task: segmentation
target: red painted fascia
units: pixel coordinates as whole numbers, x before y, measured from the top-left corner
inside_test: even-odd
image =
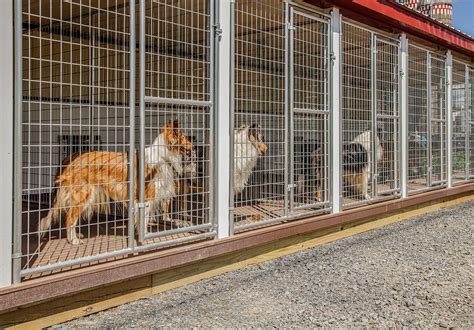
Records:
[[[361,21],[371,26],[370,21],[377,21],[377,25],[387,25],[396,30],[417,36],[426,40],[437,44],[442,47],[455,50],[471,57],[474,57],[474,39],[444,24],[406,7],[391,0],[322,0],[325,5],[333,5],[340,8],[342,12],[349,11],[355,14],[356,18],[367,18],[367,22]],[[315,0],[307,0],[308,3],[318,4],[322,2]]]

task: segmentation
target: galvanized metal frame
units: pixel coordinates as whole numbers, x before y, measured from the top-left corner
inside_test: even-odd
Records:
[[[282,196],[283,208],[281,216],[268,219],[263,219],[250,223],[238,224],[237,226],[233,220],[234,231],[240,231],[255,227],[297,218],[295,212],[305,211],[304,215],[312,215],[327,212],[331,209],[329,181],[327,177],[329,174],[329,170],[323,170],[325,177],[325,184],[328,190],[324,195],[327,200],[320,203],[301,205],[295,204],[295,161],[294,137],[295,113],[320,115],[327,116],[327,121],[326,126],[328,128],[330,111],[322,109],[299,109],[294,106],[294,78],[295,80],[293,65],[294,61],[295,15],[299,15],[313,22],[320,22],[327,25],[327,53],[327,65],[329,65],[329,48],[331,35],[329,32],[329,16],[321,13],[315,10],[311,7],[302,5],[298,3],[288,1],[284,3],[285,9],[285,19],[286,23],[285,34],[285,71],[284,88],[285,98],[284,115],[285,119],[284,123],[285,127],[284,132],[284,159],[285,163],[284,170],[284,188]],[[327,110],[329,108],[329,80],[327,75],[327,85],[323,90]],[[235,218],[235,207],[234,203],[230,203],[231,211]],[[235,131],[233,126],[230,131]],[[329,66],[325,69],[330,71]]]
[[[452,152],[453,147],[452,136],[453,125],[452,123],[453,115],[452,111],[453,109],[452,98],[453,67],[453,59],[451,51],[448,50],[446,53],[446,80],[447,90],[446,94],[447,122],[446,128],[447,132],[447,169],[448,167],[447,176],[447,187],[450,188],[453,186],[453,166],[452,159],[453,161]]]
[[[123,43],[129,46],[128,52],[129,80],[129,93],[128,97],[129,109],[127,114],[129,119],[128,150],[127,160],[129,164],[128,181],[129,179],[128,198],[124,202],[128,203],[128,220],[127,243],[125,248],[104,252],[100,252],[82,257],[72,257],[62,261],[21,269],[22,245],[21,240],[22,230],[21,226],[22,204],[22,100],[23,96],[22,67],[22,6],[21,1],[15,1],[15,43],[20,46],[15,47],[15,165],[15,188],[14,194],[15,210],[13,216],[13,223],[15,227],[14,251],[12,256],[13,264],[13,278],[16,283],[20,282],[22,277],[69,267],[149,250],[171,245],[215,237],[217,224],[213,212],[213,183],[209,182],[209,193],[205,204],[209,206],[207,217],[207,223],[145,235],[142,230],[138,230],[140,246],[135,246],[135,217],[138,216],[143,228],[144,218],[144,161],[140,161],[140,169],[135,169],[135,117],[135,103],[140,99],[140,110],[138,114],[140,119],[139,140],[139,160],[144,160],[145,139],[144,134],[146,104],[154,103],[166,106],[172,105],[182,106],[205,107],[209,109],[209,122],[214,124],[214,102],[216,95],[214,91],[215,59],[217,51],[215,44],[219,33],[214,10],[215,0],[209,0],[209,22],[213,22],[209,30],[208,44],[209,50],[209,88],[209,100],[189,100],[178,98],[146,95],[144,59],[146,55],[145,44],[145,19],[140,19],[144,17],[147,9],[146,0],[139,1],[139,14],[135,13],[135,0],[130,0],[117,8],[126,8],[127,21],[123,26],[129,26],[128,40]],[[137,38],[135,18],[139,18],[140,31],[139,38],[140,52],[139,71],[136,73],[136,52]],[[91,48],[93,43],[97,48],[101,39],[93,32],[91,36]],[[210,140],[208,149],[213,149],[214,143],[213,125],[209,129]],[[189,236],[161,238],[172,234],[188,233],[195,231],[199,232]],[[139,77],[140,87],[138,98],[135,93],[135,77]],[[213,156],[208,162],[208,173],[214,173]],[[161,237],[160,241],[145,241],[146,239]],[[94,20],[88,22],[93,25],[95,21],[95,13],[89,13]],[[139,187],[139,195],[135,196],[135,186]],[[134,177],[138,170],[139,176],[137,183]],[[83,45],[82,41],[77,41],[78,47]],[[92,56],[89,52],[89,61],[93,61]],[[60,74],[61,80],[63,73],[62,68]],[[90,62],[90,66],[97,63]],[[62,51],[59,55],[63,58]],[[63,40],[62,35],[59,41]],[[77,22],[82,23],[82,19]]]
[[[21,44],[22,46],[22,0],[16,0],[14,3],[14,42],[15,46],[14,51],[14,73],[15,77],[14,82],[14,136],[13,189],[13,228],[12,275],[12,282],[16,284],[21,282],[22,231],[22,140],[22,97],[23,93],[22,76],[23,69],[22,60],[23,55]]]
[[[202,206],[197,211],[201,213],[202,221],[195,225],[192,218],[190,223],[180,223],[164,225],[164,228],[149,233],[146,227],[149,221],[144,217],[154,218],[152,214],[146,215],[145,211],[148,205],[141,194],[138,205],[140,212],[140,243],[145,244],[154,244],[146,240],[182,233],[203,232],[209,231],[217,236],[217,224],[214,215],[213,199],[215,186],[213,180],[215,173],[213,160],[216,156],[214,132],[216,128],[214,118],[215,109],[214,103],[219,100],[216,96],[215,91],[216,62],[218,45],[217,38],[220,34],[217,18],[216,3],[212,0],[204,0],[204,12],[197,3],[195,9],[187,8],[191,3],[181,3],[171,4],[158,1],[147,9],[145,0],[141,3],[140,28],[140,79],[141,83],[140,104],[142,110],[140,114],[140,165],[144,171],[146,139],[145,138],[147,110],[152,121],[155,110],[148,107],[157,107],[158,116],[176,116],[183,112],[189,112],[191,124],[197,112],[204,117],[201,127],[183,127],[183,129],[202,130],[203,135],[209,135],[208,142],[204,147],[208,149],[208,158],[196,162],[203,162],[204,171],[203,176],[204,186]],[[171,54],[169,61],[177,61],[166,69],[156,83],[150,84],[153,80],[148,81],[144,78],[148,75],[153,76],[161,70],[158,63],[154,69],[153,58],[148,61],[147,54],[149,47],[146,43],[148,37],[153,49],[160,46],[160,41],[184,44],[189,48],[198,47],[202,53],[200,58],[194,58],[190,54],[190,68],[182,57]],[[192,69],[195,62],[198,68],[201,64],[205,76],[196,78],[204,85],[201,92],[192,85],[183,86],[178,84],[181,79],[195,78]],[[162,36],[155,36],[153,29],[154,22],[181,26],[181,30],[186,29],[185,37],[176,33],[164,31]],[[167,17],[160,17],[160,5],[171,11],[187,13],[184,17],[191,17],[189,26],[184,22],[170,22]],[[182,201],[186,205],[193,196],[193,192],[175,196]],[[174,218],[187,217],[184,210],[172,212],[173,222],[178,221]],[[142,171],[140,182],[140,192],[144,191],[145,177]],[[160,86],[160,78],[171,80],[171,87],[167,85]],[[193,33],[202,33],[204,40],[195,40]],[[151,21],[151,31],[147,29],[146,19]],[[184,177],[175,179],[181,182],[189,178]],[[162,128],[152,126],[151,130]],[[194,21],[192,14],[198,16]],[[154,16],[154,10],[157,10],[157,16]],[[201,24],[194,27],[197,21]],[[199,236],[203,234],[191,234]]]
[[[451,122],[452,124],[451,144],[452,152],[452,171],[450,171],[452,178],[452,184],[463,184],[470,180],[470,147],[471,117],[469,99],[470,94],[469,77],[469,66],[465,63],[461,61],[452,59],[452,63],[451,72],[452,76],[451,85],[451,102],[450,102],[452,114]],[[459,115],[454,119],[454,114]],[[457,124],[458,119],[460,119],[460,123]],[[459,154],[464,152],[464,156]]]
[[[401,155],[400,160],[400,176],[401,180],[400,184],[401,190],[401,197],[405,199],[408,195],[408,153],[409,149],[408,140],[409,125],[408,110],[408,40],[406,34],[402,34],[400,38],[400,50],[399,57],[400,77],[399,81],[400,87],[400,91],[399,95],[401,123],[400,146]]]
[[[364,143],[369,143],[371,147],[370,154],[370,174],[369,184],[370,188],[369,199],[359,199],[352,193],[345,192],[343,207],[345,209],[366,204],[370,204],[378,200],[383,200],[400,197],[400,186],[401,168],[397,163],[400,159],[400,145],[401,141],[399,137],[393,138],[393,147],[394,167],[392,171],[394,187],[382,190],[379,187],[378,179],[379,165],[376,160],[376,144],[377,130],[379,127],[379,120],[392,120],[394,125],[392,134],[398,134],[398,128],[400,124],[400,103],[398,98],[400,94],[400,84],[394,83],[395,92],[391,101],[395,112],[391,115],[379,114],[377,110],[378,106],[378,85],[377,48],[379,44],[397,48],[392,55],[398,58],[392,65],[399,66],[400,42],[395,37],[366,28],[348,19],[344,19],[343,23],[346,29],[353,29],[353,38],[361,33],[367,34],[365,40],[366,44],[362,45],[354,45],[354,47],[364,47],[364,51],[371,54],[366,56],[360,52],[352,60],[362,62],[364,60],[370,63],[367,67],[366,71],[367,77],[360,77],[358,73],[360,80],[371,80],[368,84],[369,94],[363,99],[370,103],[370,108],[366,115],[370,112],[370,119],[365,120],[370,126],[368,138],[371,140]],[[343,138],[343,144],[350,143],[346,135],[351,132],[346,130],[347,121],[343,126],[342,130]],[[355,188],[350,184],[347,183],[347,177],[351,176],[343,171],[344,183],[345,188],[351,190]],[[348,92],[347,88],[351,88],[351,86],[342,86],[343,99],[343,108],[344,102],[348,102],[348,97],[343,94]],[[351,62],[353,68],[365,69],[363,64],[355,64]],[[344,52],[344,46],[342,52],[343,56],[351,56],[348,52]],[[361,103],[362,91],[356,100]],[[398,71],[391,74],[398,79]],[[350,58],[342,61],[343,68],[346,60],[351,61]],[[344,72],[341,73],[341,82],[344,78]],[[363,131],[359,128],[357,133],[363,133]],[[342,121],[346,120],[343,112]],[[356,109],[345,109],[354,112]],[[346,42],[346,48],[350,44]],[[341,161],[344,167],[344,160]]]

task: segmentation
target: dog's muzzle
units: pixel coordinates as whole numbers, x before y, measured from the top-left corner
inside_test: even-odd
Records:
[[[259,143],[258,147],[259,153],[260,156],[264,155],[268,149],[267,145],[264,143]]]

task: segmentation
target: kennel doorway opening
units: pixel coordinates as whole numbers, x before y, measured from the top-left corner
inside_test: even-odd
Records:
[[[90,2],[23,0],[17,14],[22,20],[22,46],[21,71],[16,77],[22,84],[22,109],[21,141],[16,141],[22,160],[21,186],[15,187],[15,196],[22,196],[21,214],[14,214],[14,222],[21,227],[20,235],[14,239],[22,252],[14,263],[21,266],[14,270],[26,279],[108,261],[150,249],[164,247],[216,236],[211,221],[212,186],[211,181],[212,166],[211,162],[213,106],[212,101],[214,1],[210,0],[154,1],[135,1],[117,0]],[[187,190],[177,190],[169,209],[170,218],[165,222],[157,209],[141,243],[138,236],[143,227],[134,229],[134,211],[146,206],[147,201],[139,199],[139,187],[145,187],[148,182],[139,176],[139,168],[146,160],[139,151],[141,146],[148,147],[168,122],[176,120],[185,137],[193,144],[194,173],[172,177],[172,186],[188,182]],[[91,194],[99,185],[89,180],[104,158],[91,162],[90,153],[108,155],[107,175],[100,179],[125,192],[110,199],[90,199],[83,203],[71,200],[55,202],[57,191],[64,187],[55,180],[74,160],[84,159],[74,165],[75,172],[82,173],[81,179],[68,186],[79,194]],[[77,230],[82,237],[82,245],[72,245],[66,238],[65,218],[75,210],[83,210],[87,218],[87,208],[101,210],[92,214],[89,221],[78,221]],[[57,223],[43,231],[44,237],[40,238],[38,223],[53,209],[57,211]]]
[[[244,125],[259,125],[268,150],[258,158],[257,165],[249,175],[248,183],[242,191],[234,191],[234,198],[231,208],[233,212],[233,228],[234,232],[290,219],[294,217],[326,212],[330,211],[329,176],[329,53],[330,20],[326,14],[297,4],[291,4],[276,0],[263,1],[239,0],[235,2],[234,17],[234,62],[235,66],[234,132]],[[238,166],[249,156],[235,151],[240,147],[234,143],[233,171],[239,170]]]
[[[344,19],[342,27],[342,172],[343,207],[347,208],[388,198],[397,198],[400,194],[400,144],[399,125],[400,121],[399,106],[399,54],[400,48],[398,39],[369,30],[350,21]]]
[[[408,52],[408,189],[409,193],[421,192],[428,189],[445,185],[447,178],[447,159],[446,150],[447,146],[446,127],[446,73],[445,69],[446,57],[411,43]]]

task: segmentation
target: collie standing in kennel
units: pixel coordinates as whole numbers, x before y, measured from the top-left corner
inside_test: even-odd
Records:
[[[92,151],[74,155],[66,160],[55,181],[56,187],[56,194],[53,205],[48,214],[39,222],[39,232],[41,237],[45,234],[49,227],[60,218],[61,213],[65,213],[65,220],[68,242],[75,245],[80,244],[81,240],[77,236],[77,223],[81,220],[89,221],[94,213],[109,213],[109,203],[114,201],[123,203],[124,207],[128,208],[129,192],[129,176],[128,153],[97,151]],[[162,205],[175,196],[175,175],[181,175],[183,171],[182,164],[182,157],[190,154],[193,148],[192,144],[186,137],[176,120],[167,123],[153,143],[145,149],[145,200],[147,204],[145,211],[145,228],[147,228],[148,218],[158,210],[163,209]],[[138,197],[138,179],[136,179],[135,193]],[[135,227],[139,224],[138,214],[135,218]],[[139,158],[135,157],[135,169]]]
[[[264,155],[268,149],[267,145],[263,142],[263,136],[261,132],[261,127],[257,124],[252,124],[251,126],[247,125],[243,125],[234,131],[234,194],[238,194],[243,191],[249,179],[252,172],[255,167],[260,156]]]
[[[353,139],[352,142],[343,145],[342,153],[343,167],[345,184],[349,190],[355,190],[359,194],[361,198],[368,200],[371,198],[368,187],[371,176],[372,148],[371,130],[366,130]],[[380,141],[382,132],[379,128],[375,137],[375,162],[379,163],[383,157],[383,149]]]

